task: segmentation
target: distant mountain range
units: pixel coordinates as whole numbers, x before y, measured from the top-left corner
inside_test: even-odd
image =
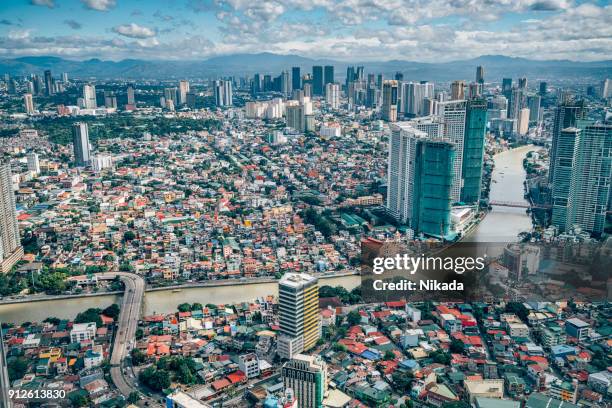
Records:
[[[448,81],[458,79],[473,80],[476,66],[481,65],[485,66],[485,77],[487,81],[500,81],[502,77],[512,77],[525,76],[533,80],[540,79],[558,80],[575,79],[593,80],[612,77],[612,60],[589,62],[579,62],[566,60],[542,61],[496,55],[488,55],[466,60],[440,63],[427,63],[398,60],[359,62],[349,63],[342,61],[312,59],[296,55],[282,55],[270,53],[238,54],[214,57],[203,61],[181,61],[159,60],[153,61],[130,59],[118,61],[105,61],[98,59],[79,61],[48,56],[26,57],[12,59],[0,58],[0,74],[25,75],[40,73],[49,68],[56,77],[66,71],[72,78],[118,79],[168,79],[191,78],[213,78],[231,75],[251,75],[255,73],[278,75],[282,70],[289,69],[293,66],[301,66],[302,73],[311,72],[312,65],[335,65],[336,79],[343,79],[348,65],[363,65],[366,72],[382,73],[388,78],[398,71],[403,72],[405,80],[419,80]]]

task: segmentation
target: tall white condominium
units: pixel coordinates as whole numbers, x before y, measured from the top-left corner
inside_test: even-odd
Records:
[[[96,90],[94,85],[89,84],[85,84],[83,87],[83,99],[84,107],[87,109],[96,109],[97,107],[96,94]]]
[[[325,97],[326,103],[329,108],[334,109],[338,109],[339,105],[340,88],[339,84],[333,83],[326,84]]]
[[[321,335],[321,325],[318,302],[319,302],[318,281],[316,277],[301,273],[286,273],[279,282],[279,311],[280,333],[277,350],[280,357],[289,359],[297,354],[311,349],[315,346]]]
[[[428,109],[426,109],[425,100],[427,98],[434,99],[434,84],[427,82],[419,83],[409,82],[402,84],[402,111],[406,117],[417,117],[429,114]]]
[[[25,110],[28,115],[34,114],[34,108],[33,97],[31,93],[27,93],[25,94],[24,95],[24,104]]]
[[[0,273],[7,273],[20,260],[24,253],[23,248],[20,243],[20,236],[17,222],[15,200],[12,181],[10,164],[8,160],[2,160],[0,163]]]
[[[36,175],[40,174],[40,166],[39,157],[37,153],[31,152],[27,154],[27,167],[29,171]]]
[[[218,80],[214,82],[214,91],[215,103],[217,107],[233,106],[233,97],[232,82],[229,80]]]
[[[612,97],[612,84],[610,79],[607,78],[602,81],[601,90],[600,92],[601,94],[602,99],[607,99]]]
[[[127,88],[127,104],[132,106],[136,104],[134,86],[130,84]]]
[[[419,139],[428,137],[426,133],[413,127],[404,121],[391,126],[391,134],[389,143],[388,160],[388,169],[387,206],[394,218],[404,224],[410,224],[412,217],[413,203],[414,197],[415,167],[412,165],[415,161],[417,142]]]
[[[90,163],[91,157],[91,147],[88,134],[88,127],[87,123],[79,122],[74,123],[72,128],[73,138],[73,147],[75,159],[76,166],[85,166]]]
[[[558,141],[555,171],[553,182],[553,192],[555,199],[553,206],[552,223],[558,227],[560,231],[567,231],[576,226],[592,234],[599,235],[603,233],[607,211],[611,210],[612,152],[612,124],[581,121],[577,127],[566,128],[562,130]]]
[[[322,357],[317,355],[314,356],[299,354],[283,365],[282,372],[283,383],[286,390],[291,389],[293,392],[299,408],[316,408],[323,407],[323,400],[328,387],[327,370],[327,366]]]
[[[190,85],[188,81],[186,80],[181,80],[179,83],[179,102],[182,106],[183,105],[187,103],[187,93],[189,93],[190,89]]]
[[[444,125],[444,139],[451,142],[455,145],[454,178],[451,194],[452,199],[454,203],[460,201],[461,190],[463,186],[463,179],[462,172],[464,149],[464,139],[466,115],[466,100],[455,100],[453,101],[439,102],[437,106],[438,114],[441,118]]]

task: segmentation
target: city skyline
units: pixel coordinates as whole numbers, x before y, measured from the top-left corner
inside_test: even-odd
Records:
[[[612,6],[606,1],[526,0],[516,2],[490,1],[485,10],[472,1],[451,2],[442,0],[426,3],[416,0],[382,2],[319,1],[313,4],[299,1],[288,2],[266,1],[254,4],[237,1],[229,2],[188,0],[168,3],[154,1],[143,3],[125,0],[25,0],[6,5],[0,13],[0,52],[6,57],[51,55],[75,59],[99,58],[113,60],[130,58],[181,60],[197,60],[216,56],[266,51],[285,55],[298,54],[313,58],[333,58],[341,61],[410,60],[427,62],[450,61],[475,57],[492,53],[541,60],[563,59],[593,61],[606,59],[612,53],[612,30],[607,22],[612,15]]]

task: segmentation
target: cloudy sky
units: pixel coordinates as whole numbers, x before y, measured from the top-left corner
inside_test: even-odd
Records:
[[[498,54],[539,59],[599,60],[612,59],[612,0],[290,0],[0,0],[0,58],[9,57],[51,55],[74,59],[96,58],[118,60],[128,58],[196,60],[218,55],[263,51],[351,61],[402,59],[427,62],[465,59],[487,54]]]

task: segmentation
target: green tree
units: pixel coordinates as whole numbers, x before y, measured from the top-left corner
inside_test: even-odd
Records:
[[[188,312],[192,310],[191,307],[192,306],[188,303],[181,303],[183,304],[179,304],[178,307],[177,306],[179,312]]]
[[[129,395],[127,399],[127,402],[130,404],[134,404],[140,400],[140,395],[138,392],[134,391],[132,391]]]
[[[132,231],[129,230],[124,232],[123,239],[125,242],[129,242],[135,239],[136,237],[135,233]]]
[[[103,310],[102,312],[105,316],[110,317],[114,319],[117,319],[121,310],[117,304],[112,304]]]
[[[7,361],[7,369],[10,382],[11,381],[17,380],[22,378],[27,373],[28,367],[28,361],[23,357],[15,357],[17,358],[12,358]]]
[[[352,310],[347,316],[347,320],[349,325],[352,326],[359,324],[361,321],[361,317],[360,313],[356,310]]]
[[[146,360],[146,354],[144,353],[140,350],[136,348],[133,348],[130,353],[131,354],[132,364],[137,366],[143,364]]]
[[[78,314],[77,315],[74,321],[76,323],[84,323],[95,322],[98,328],[103,325],[102,321],[100,317],[101,310],[97,308],[90,308],[85,311]]]
[[[383,359],[386,360],[394,360],[396,356],[394,355],[396,354],[392,352],[394,351],[388,350],[387,350],[384,355]]]

